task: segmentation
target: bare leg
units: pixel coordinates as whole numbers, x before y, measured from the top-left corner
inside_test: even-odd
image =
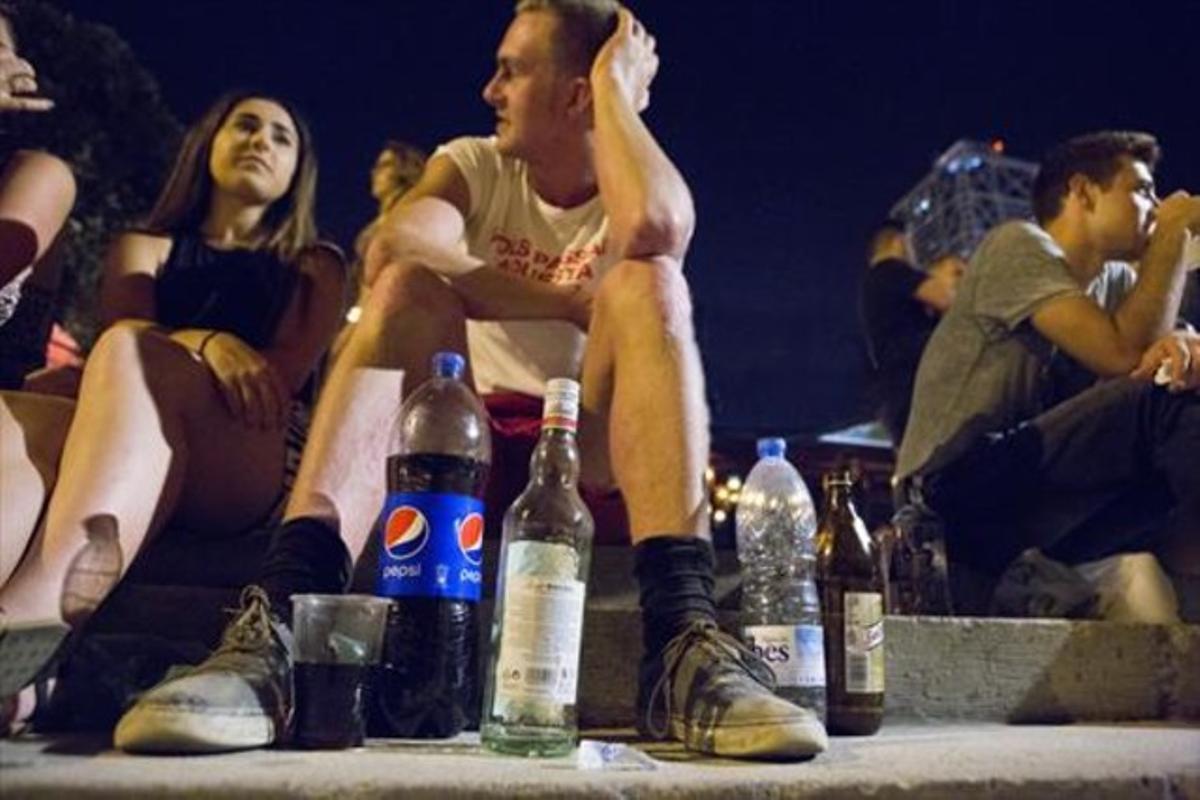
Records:
[[[693,331],[689,290],[677,264],[665,260],[627,261],[617,264],[603,279],[597,293],[583,370],[583,416],[584,478],[589,483],[603,481],[606,465],[591,452],[604,445],[603,424],[606,420],[612,469],[627,504],[633,543],[662,534],[707,536],[708,522],[703,477],[708,451],[708,422],[701,362]]]
[[[67,218],[75,199],[75,181],[69,169],[60,159],[46,153],[21,150],[13,155],[0,173],[0,287],[43,255]]]
[[[360,554],[380,507],[385,487],[384,466],[390,432],[399,406],[400,378],[412,389],[428,377],[430,356],[443,348],[466,353],[465,315],[459,297],[435,274],[420,266],[392,265],[379,277],[321,396],[296,483],[285,515],[287,519],[315,517],[339,530],[352,556]],[[388,378],[379,368],[404,371]]]
[[[0,586],[4,585],[14,570],[31,539],[41,512],[57,478],[59,461],[75,405],[73,401],[36,394],[0,392]]]
[[[267,511],[280,489],[283,464],[282,431],[249,429],[227,414],[208,370],[179,345],[156,333],[118,324],[102,336],[87,363],[78,406],[66,440],[59,477],[44,521],[27,555],[0,593],[0,604],[13,619],[63,619],[68,611],[74,624],[91,611],[113,585],[145,541],[175,509],[196,530],[233,531],[250,524]],[[108,572],[100,574],[86,551],[89,540],[114,549],[99,561]],[[81,589],[93,596],[80,597]]]

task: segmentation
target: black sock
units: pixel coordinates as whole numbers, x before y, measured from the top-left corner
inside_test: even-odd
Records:
[[[667,643],[693,620],[716,621],[716,609],[714,594],[714,555],[709,541],[694,537],[661,536],[646,540],[635,546],[635,573],[639,583],[643,628],[643,673],[649,667],[652,672]]]
[[[258,583],[269,595],[273,612],[290,625],[291,619],[291,595],[299,593],[320,593],[337,594],[345,592],[352,574],[352,561],[349,553],[336,529],[324,522],[310,516],[290,520],[274,531],[260,574]]]

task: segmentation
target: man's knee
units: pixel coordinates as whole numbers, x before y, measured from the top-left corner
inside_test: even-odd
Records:
[[[396,314],[418,312],[435,315],[462,315],[462,304],[454,290],[435,272],[423,266],[412,264],[393,264],[384,269],[371,288],[364,312],[364,322],[369,322],[371,317],[381,321]]]
[[[662,258],[650,260],[627,260],[617,263],[602,279],[595,300],[595,312],[605,324],[617,329],[626,329],[642,333],[656,328],[673,337],[690,338],[692,334],[692,307],[689,289],[679,264],[671,259]]]

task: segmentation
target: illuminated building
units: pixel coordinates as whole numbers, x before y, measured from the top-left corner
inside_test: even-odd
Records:
[[[932,170],[892,207],[891,216],[904,222],[910,233],[917,262],[925,266],[940,255],[954,253],[967,258],[990,228],[1007,219],[1032,217],[1030,197],[1037,164],[1004,155],[1004,144],[1000,139],[988,144],[963,139],[956,142],[934,161]]]

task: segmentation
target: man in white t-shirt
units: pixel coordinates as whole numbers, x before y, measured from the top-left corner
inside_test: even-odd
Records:
[[[434,153],[420,182],[398,203],[369,247],[366,270],[371,295],[323,394],[295,490],[260,584],[281,613],[290,592],[339,590],[346,547],[359,553],[381,501],[378,430],[394,408],[395,390],[363,391],[371,379],[362,367],[403,368],[408,388],[428,376],[431,353],[444,350],[468,351],[475,385],[484,396],[538,397],[551,376],[582,379],[581,442],[584,486],[619,487],[627,507],[643,610],[644,652],[639,679],[639,715],[644,733],[680,739],[691,749],[722,756],[809,758],[826,747],[825,731],[815,714],[774,696],[770,668],[715,624],[713,569],[703,478],[709,447],[702,370],[692,325],[690,295],[681,269],[695,221],[689,187],[641,119],[658,65],[654,39],[629,11],[610,0],[521,0],[497,53],[497,69],[482,92],[497,118],[494,137],[455,139]],[[199,747],[266,744],[275,739],[271,724],[258,742],[228,741],[206,718],[281,719],[288,707],[272,689],[286,681],[280,644],[267,644],[251,669],[244,653],[213,656],[199,672],[139,704],[180,722]],[[233,627],[261,623],[261,601],[247,609]],[[220,706],[234,696],[257,698],[232,710]],[[239,693],[226,677],[252,688]]]

